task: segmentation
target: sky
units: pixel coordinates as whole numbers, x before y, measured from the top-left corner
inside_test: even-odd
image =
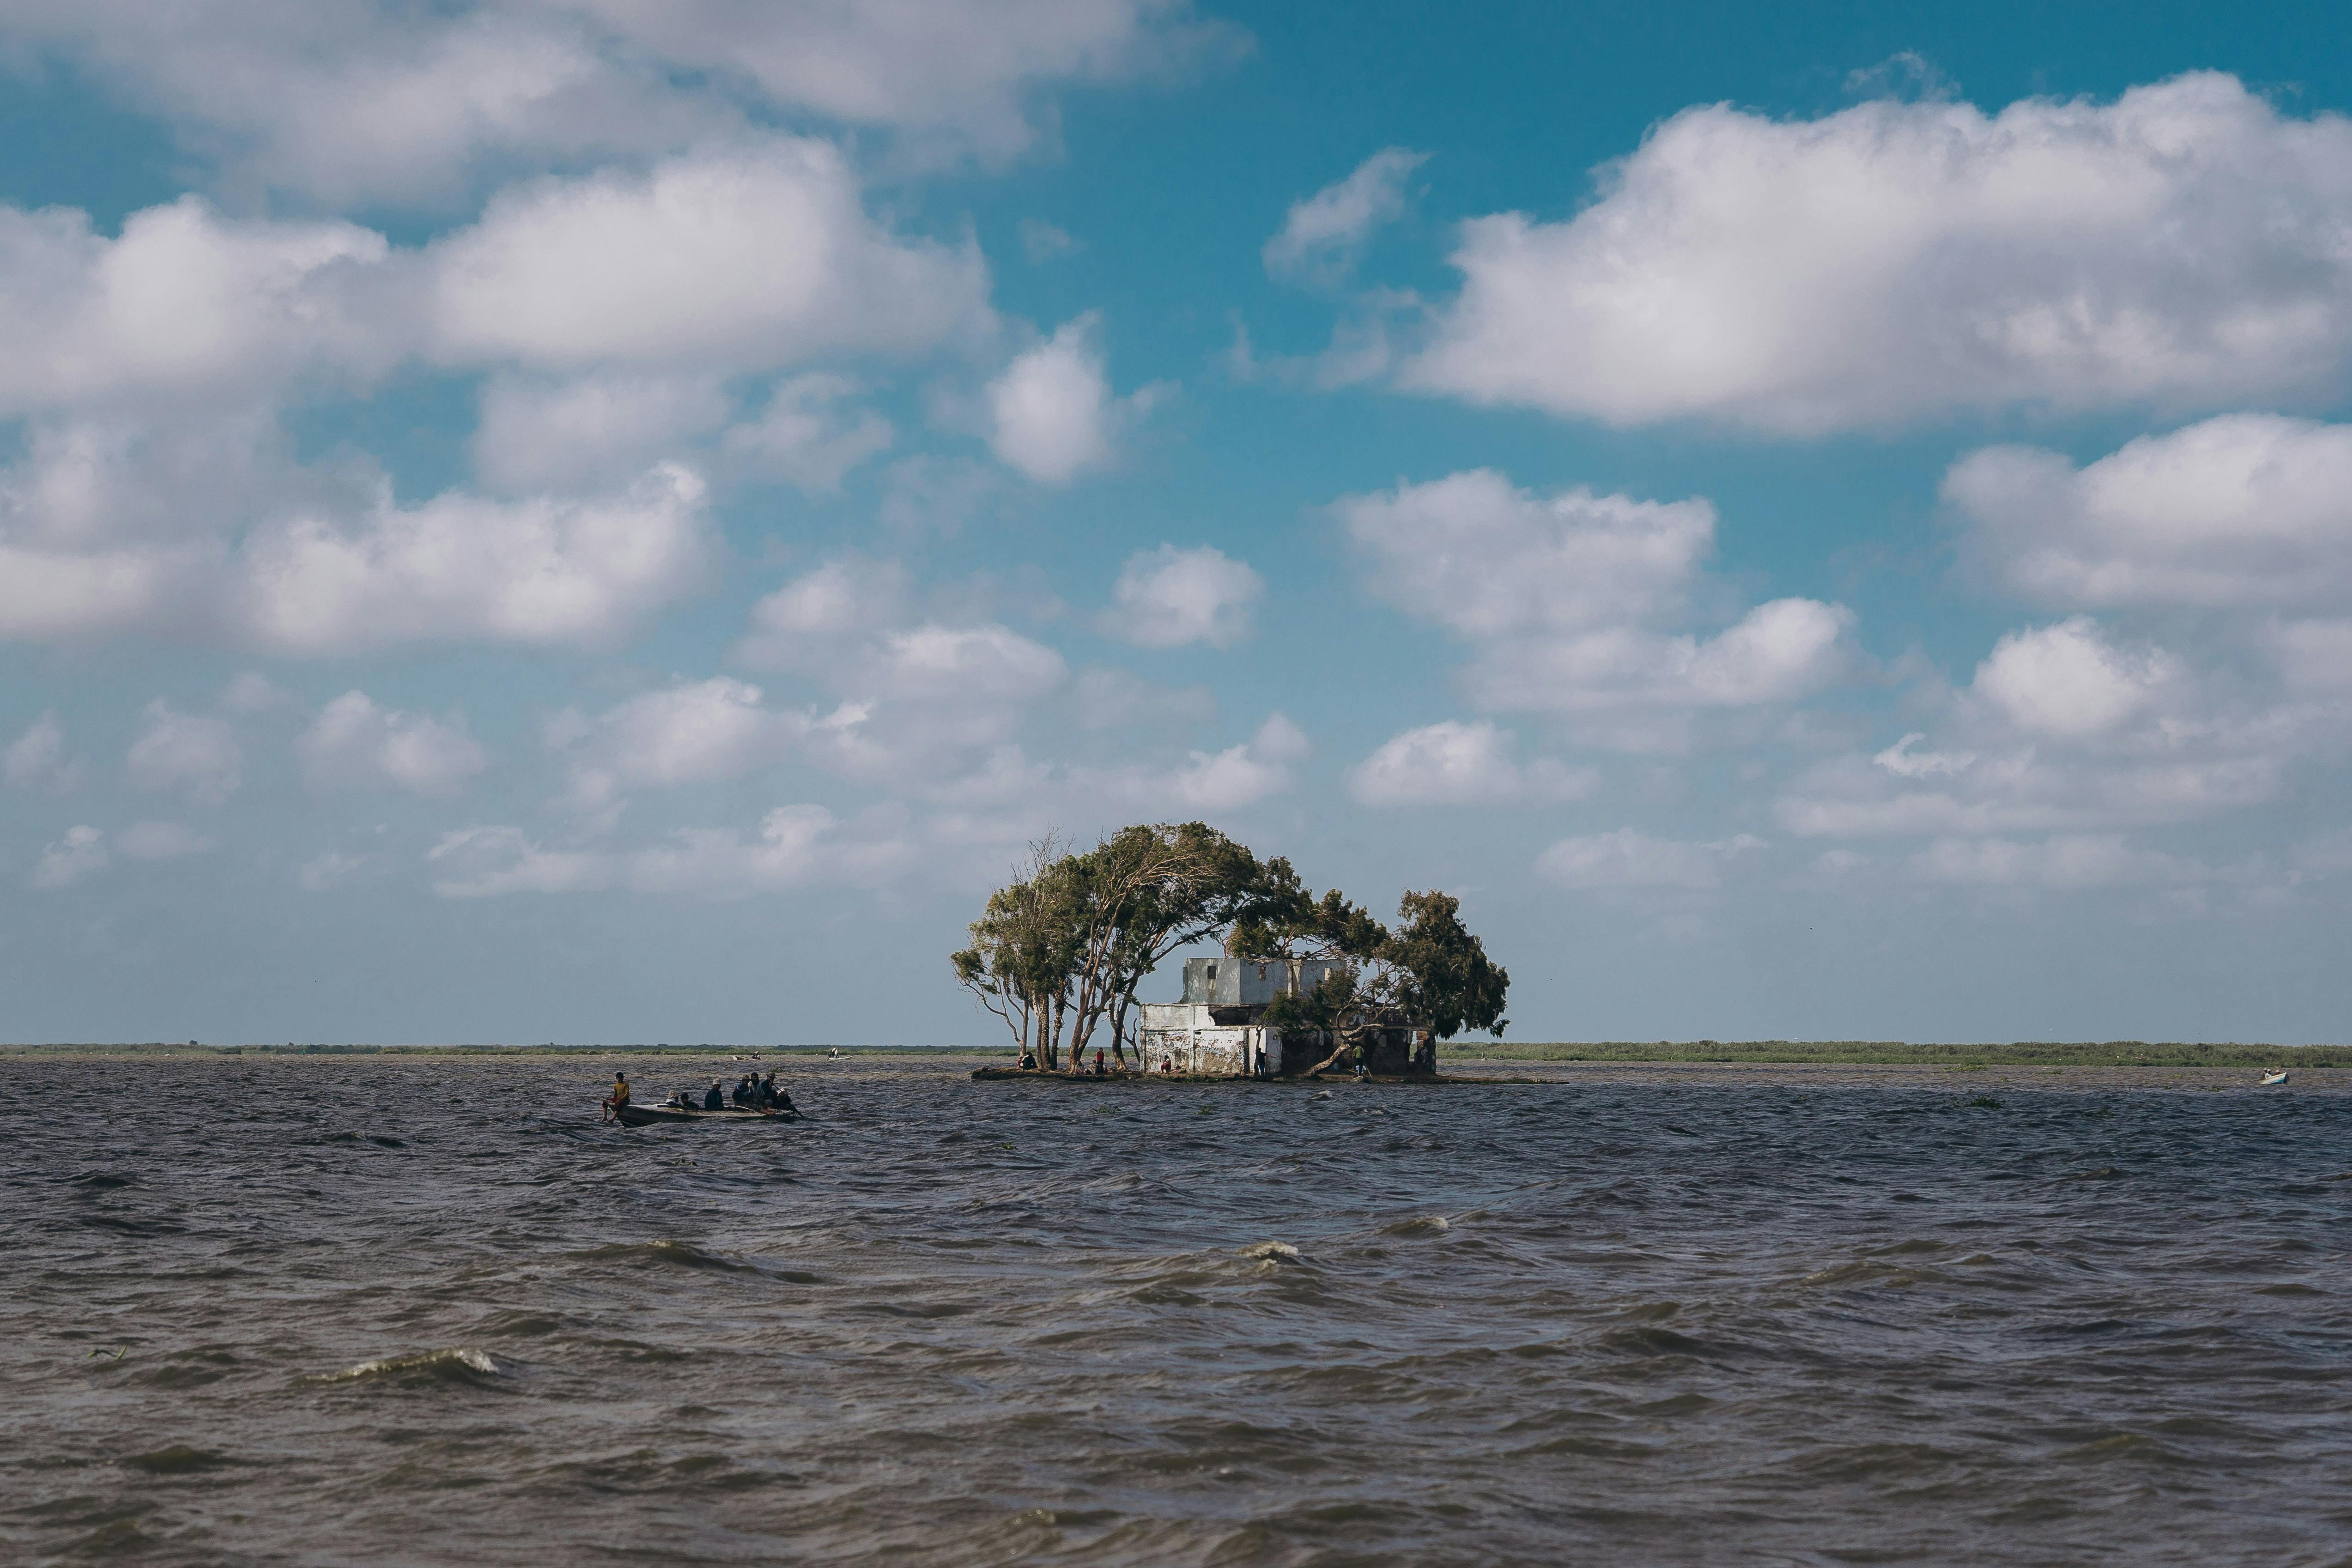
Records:
[[[1512,977],[1510,1039],[2352,1040],[2352,45],[2316,6],[1231,4],[1207,0],[0,0],[0,1040],[59,1040],[994,1043],[946,957],[1033,841],[1202,819],[1386,915],[1404,890],[1444,889]]]

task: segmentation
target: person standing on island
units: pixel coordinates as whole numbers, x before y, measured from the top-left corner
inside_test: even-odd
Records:
[[[629,1103],[631,1089],[625,1073],[616,1070],[613,1090],[602,1103],[604,1113],[603,1120],[606,1122],[616,1120],[620,1110]]]

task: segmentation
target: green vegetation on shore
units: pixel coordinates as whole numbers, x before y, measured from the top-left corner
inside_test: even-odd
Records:
[[[2262,1043],[2200,1044],[2127,1040],[2101,1042],[1913,1043],[1899,1041],[1697,1041],[1517,1043],[1465,1041],[1442,1046],[1441,1060],[1519,1061],[1668,1062],[1760,1064],[1787,1063],[1977,1066],[2137,1066],[2240,1068],[2264,1067],[2352,1067],[2352,1046],[2284,1046]]]

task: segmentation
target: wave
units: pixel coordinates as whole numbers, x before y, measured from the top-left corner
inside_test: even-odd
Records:
[[[314,1375],[300,1381],[316,1385],[342,1385],[390,1377],[404,1380],[434,1380],[481,1386],[484,1379],[497,1379],[506,1375],[488,1353],[471,1347],[447,1347],[405,1355],[372,1360],[334,1373]]]

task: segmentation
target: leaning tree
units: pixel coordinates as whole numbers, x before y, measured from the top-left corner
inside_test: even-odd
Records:
[[[1246,848],[1201,822],[1125,827],[1085,852],[1069,852],[1051,836],[1034,845],[1012,883],[995,893],[970,929],[971,944],[951,956],[957,979],[1007,1026],[1023,1053],[1033,1051],[1048,1069],[1058,1067],[1066,1050],[1075,1061],[1106,1022],[1122,1063],[1136,988],[1166,956],[1280,904],[1289,868],[1280,862],[1263,868]]]

